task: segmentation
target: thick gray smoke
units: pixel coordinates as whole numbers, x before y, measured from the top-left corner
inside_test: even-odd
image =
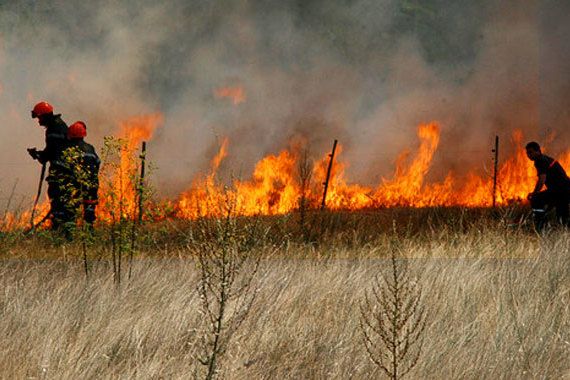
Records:
[[[549,92],[551,112],[568,99],[567,65],[548,63],[559,58],[565,40],[550,36],[549,54],[540,51],[541,31],[564,23],[558,11],[564,3],[549,2],[546,11],[535,1],[415,1],[411,0],[213,1],[110,1],[20,1],[0,2],[0,194],[5,197],[17,177],[19,194],[33,195],[40,166],[28,158],[25,147],[43,147],[43,131],[28,115],[37,100],[49,100],[68,123],[81,119],[87,122],[90,142],[100,148],[103,136],[115,132],[119,122],[135,115],[162,112],[165,120],[149,145],[150,155],[157,168],[153,176],[161,194],[171,196],[186,188],[196,173],[206,170],[222,136],[230,137],[229,156],[222,171],[247,177],[257,159],[288,147],[291,141],[305,141],[315,156],[323,156],[336,137],[344,146],[343,159],[350,161],[348,179],[372,185],[391,172],[395,156],[403,149],[416,147],[416,124],[436,120],[442,124],[442,140],[433,174],[435,180],[451,169],[482,168],[495,133],[508,140],[514,127],[522,129],[529,138],[545,139],[548,134],[539,128],[541,79],[556,82],[556,88]],[[246,99],[240,105],[214,95],[217,88],[240,86],[244,88]],[[568,118],[566,114],[548,118],[548,131],[563,135]],[[559,17],[554,23],[540,20],[551,15]],[[539,72],[543,66],[548,74],[542,78]]]

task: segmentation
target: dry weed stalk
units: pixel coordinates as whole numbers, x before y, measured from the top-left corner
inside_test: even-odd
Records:
[[[199,222],[199,234],[210,238],[195,243],[191,249],[197,256],[199,275],[198,291],[201,302],[201,310],[205,327],[202,333],[200,345],[201,353],[197,359],[205,367],[204,374],[204,379],[213,379],[219,374],[220,362],[228,347],[232,337],[246,318],[256,297],[259,288],[253,283],[258,273],[261,255],[251,250],[251,230],[246,227],[239,226],[235,214],[234,203],[228,201],[227,216],[222,219],[204,219]]]
[[[426,310],[423,304],[422,290],[418,283],[410,278],[407,265],[403,258],[396,258],[396,248],[391,249],[391,266],[389,275],[377,275],[370,291],[366,292],[360,307],[361,314],[360,325],[366,350],[370,358],[389,378],[394,380],[402,378],[412,370],[418,362],[423,347],[426,322]]]
[[[19,179],[16,179],[13,186],[12,187],[10,194],[6,200],[6,202],[3,214],[0,220],[0,238],[3,231],[4,232],[7,226],[7,218],[10,212],[10,209],[12,201],[13,200]]]

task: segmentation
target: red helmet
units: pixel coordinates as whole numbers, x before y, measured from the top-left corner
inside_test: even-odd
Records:
[[[86,125],[83,121],[78,121],[69,126],[67,135],[69,140],[70,139],[75,139],[84,138],[87,134],[86,129]]]
[[[31,111],[32,117],[33,118],[37,118],[43,115],[48,114],[53,114],[54,109],[53,108],[50,104],[44,101],[42,101],[34,106],[33,110]]]

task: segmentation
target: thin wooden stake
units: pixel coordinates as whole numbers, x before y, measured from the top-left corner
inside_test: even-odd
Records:
[[[138,219],[139,224],[142,224],[143,215],[144,189],[145,170],[146,154],[146,141],[142,141],[142,150],[140,158],[141,158],[141,171],[139,181],[138,205],[139,210]]]
[[[326,197],[330,179],[333,163],[335,153],[338,141],[335,138],[333,145],[332,151],[329,155],[330,158],[325,182],[323,183],[324,187],[323,197],[322,199],[321,210],[324,210],[326,206]]]
[[[499,136],[497,135],[495,139],[495,146],[493,150],[492,151],[494,154],[494,163],[493,184],[493,191],[492,198],[493,196],[492,203],[494,209],[496,206],[497,184],[498,180],[498,171],[499,149]]]

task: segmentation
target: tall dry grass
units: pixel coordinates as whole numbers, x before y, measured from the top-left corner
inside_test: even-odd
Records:
[[[340,233],[345,234],[338,244],[281,242],[276,253],[262,261],[259,272],[263,280],[249,314],[234,335],[225,355],[221,359],[219,377],[236,379],[364,379],[382,376],[382,372],[368,358],[359,326],[361,300],[377,274],[389,271],[388,242],[398,235],[399,243],[407,257],[410,276],[420,275],[427,315],[424,346],[417,365],[410,374],[410,378],[456,379],[570,378],[570,234],[560,230],[539,238],[535,234],[492,227],[427,229],[426,233],[377,231],[376,236],[351,238],[345,227]],[[118,287],[113,281],[111,265],[103,251],[92,250],[89,282],[85,279],[80,255],[75,246],[42,247],[49,258],[41,259],[31,252],[40,248],[41,241],[24,240],[4,247],[0,270],[0,377],[7,379],[24,378],[72,379],[107,378],[192,378],[200,369],[198,347],[203,332],[197,288],[199,277],[195,260],[182,245],[157,245],[157,250],[135,259],[132,279]],[[276,245],[270,241],[251,245],[251,255],[275,250]],[[367,236],[374,230],[354,231]]]

